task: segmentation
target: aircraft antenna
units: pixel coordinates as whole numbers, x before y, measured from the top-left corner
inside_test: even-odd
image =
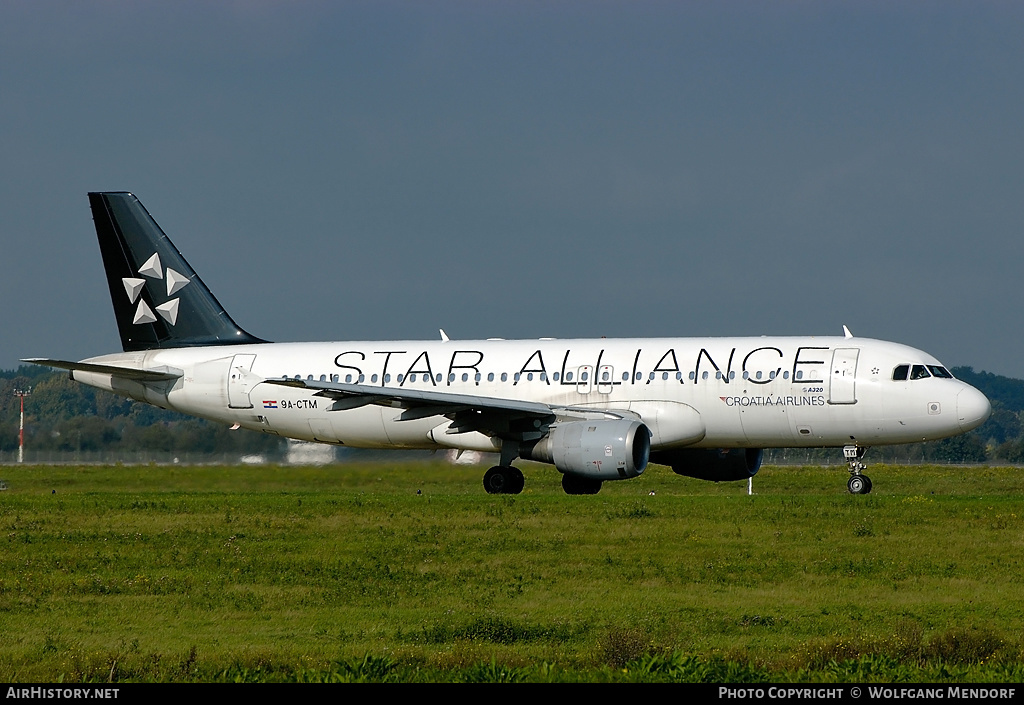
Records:
[[[443,329],[439,329],[441,340],[444,342],[449,342],[450,339]]]
[[[850,338],[854,337],[853,335],[846,325],[844,323],[843,328],[845,338]]]

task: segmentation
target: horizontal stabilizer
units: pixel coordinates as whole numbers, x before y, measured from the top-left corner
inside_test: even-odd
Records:
[[[165,367],[158,369],[146,370],[107,365],[38,358],[22,359],[23,362],[73,371],[80,371],[101,374],[108,374],[116,377],[144,382],[158,382],[175,380],[183,376],[183,371]]]

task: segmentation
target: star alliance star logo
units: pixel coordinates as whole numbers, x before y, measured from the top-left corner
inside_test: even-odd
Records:
[[[140,275],[154,279],[164,279],[166,274],[166,296],[171,297],[187,285],[190,281],[187,277],[170,268],[163,269],[158,253],[154,253],[142,266],[138,271]],[[125,277],[122,281],[131,303],[139,303],[132,323],[137,324],[153,323],[157,321],[156,315],[140,296],[147,280],[141,278]],[[178,297],[156,306],[156,313],[173,326],[176,322],[179,304]]]

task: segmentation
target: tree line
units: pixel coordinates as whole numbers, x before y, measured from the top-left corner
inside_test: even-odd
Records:
[[[20,405],[14,390],[31,387],[31,394],[25,400],[25,449],[56,452],[127,452],[138,451],[175,453],[195,455],[256,454],[272,458],[285,454],[285,440],[277,436],[241,430],[232,431],[225,425],[191,417],[128,399],[72,381],[66,373],[58,373],[38,366],[22,366],[17,369],[0,372],[0,451],[9,452],[18,449]]]

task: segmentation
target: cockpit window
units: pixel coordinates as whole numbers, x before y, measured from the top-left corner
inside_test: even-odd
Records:
[[[927,378],[931,376],[928,371],[924,365],[913,365],[910,376],[910,380],[915,380]]]
[[[932,377],[950,379],[954,379],[953,375],[944,367],[937,365],[915,365],[903,364],[895,367],[891,378],[895,381],[914,380],[924,379]]]

